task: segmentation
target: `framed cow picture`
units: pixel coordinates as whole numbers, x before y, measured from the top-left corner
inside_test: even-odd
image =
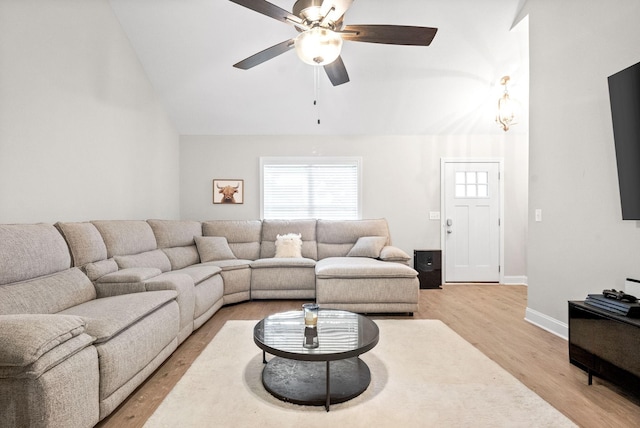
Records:
[[[244,200],[244,181],[241,179],[213,179],[213,204],[243,204]]]

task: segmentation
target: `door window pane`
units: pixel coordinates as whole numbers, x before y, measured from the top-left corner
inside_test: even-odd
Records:
[[[464,172],[458,171],[455,175],[455,198],[489,198],[488,185],[488,171],[468,171]]]

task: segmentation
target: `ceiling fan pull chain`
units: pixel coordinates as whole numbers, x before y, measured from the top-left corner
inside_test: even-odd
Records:
[[[319,93],[320,71],[320,67],[318,66],[313,66],[314,72],[314,105],[316,108],[316,112],[318,113],[317,124],[320,125],[319,110]]]

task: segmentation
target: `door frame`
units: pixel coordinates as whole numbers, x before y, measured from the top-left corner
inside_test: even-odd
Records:
[[[440,227],[443,279],[446,278],[446,248],[445,244],[446,230],[446,219],[447,217],[445,201],[445,165],[449,163],[498,163],[499,169],[499,218],[500,222],[499,233],[499,283],[504,284],[505,271],[504,256],[504,231],[505,227],[504,214],[504,158],[488,158],[484,157],[480,158],[447,158],[441,157],[441,178],[440,182],[441,200],[441,214],[440,218],[441,222]]]

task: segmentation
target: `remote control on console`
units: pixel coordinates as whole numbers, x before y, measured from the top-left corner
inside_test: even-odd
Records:
[[[604,297],[627,302],[634,303],[638,300],[635,296],[627,294],[621,291],[618,291],[614,289],[604,289],[603,292]]]

